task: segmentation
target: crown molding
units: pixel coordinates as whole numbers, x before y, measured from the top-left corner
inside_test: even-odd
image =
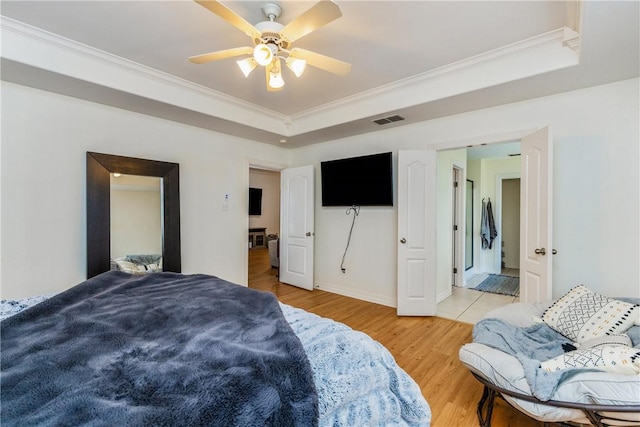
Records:
[[[228,120],[247,123],[247,116],[255,119],[250,123],[258,123],[257,128],[271,132],[282,134],[289,117],[285,115],[239,99],[155,69],[41,29],[4,16],[0,16],[0,27],[3,41],[0,56],[11,60],[117,89],[122,90],[152,99],[195,110],[209,115],[216,106],[222,107],[215,111],[215,116]],[[81,67],[71,67],[75,70],[67,69],[52,58],[66,58],[72,57],[75,64],[88,65],[87,70],[97,65],[108,68],[110,72],[128,76],[152,85],[159,90],[152,93],[142,93],[144,85],[132,90],[124,89],[104,80],[100,81],[90,73],[82,74]],[[181,91],[182,105],[163,98],[164,93]],[[203,104],[190,99],[188,95],[205,100],[213,108],[207,109],[199,109],[193,105]],[[29,54],[30,50],[24,48],[24,44],[36,47],[36,52],[47,51],[48,55]],[[111,74],[102,71],[101,76]]]
[[[536,53],[547,48],[561,46],[568,47],[577,53],[574,47],[579,41],[579,34],[565,26],[558,29],[514,43],[428,71],[402,80],[397,81],[363,92],[330,103],[292,115],[291,119],[293,122],[300,121],[329,112],[333,113],[338,109],[353,108],[353,104],[364,105],[370,105],[375,104],[377,99],[386,98],[392,93],[396,94],[409,88],[427,87],[432,83],[441,79],[445,76],[449,77],[461,75],[478,70],[484,70],[488,66],[508,62],[514,58]],[[387,111],[412,106],[407,103],[403,105],[397,105]]]
[[[578,33],[573,30],[569,28],[564,28],[564,33],[563,46],[567,47],[572,50],[577,54],[581,53],[580,52],[581,39]]]

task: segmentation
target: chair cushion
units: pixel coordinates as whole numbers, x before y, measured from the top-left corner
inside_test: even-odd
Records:
[[[579,372],[562,382],[552,397],[552,400],[588,404],[615,405],[637,405],[640,388],[640,375],[621,375],[603,371],[591,370],[584,370]],[[462,364],[470,370],[484,377],[492,383],[508,390],[512,390],[523,394],[532,395],[531,389],[525,378],[523,367],[516,357],[478,343],[467,343],[459,350],[459,358]],[[511,404],[524,413],[539,421],[550,422],[566,422],[570,421],[589,424],[584,419],[584,413],[576,409],[557,407],[539,402],[530,402],[515,398],[504,396]]]

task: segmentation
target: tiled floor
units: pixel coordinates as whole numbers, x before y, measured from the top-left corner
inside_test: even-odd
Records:
[[[479,274],[469,279],[465,288],[459,287],[454,287],[450,296],[437,305],[437,316],[474,324],[478,321],[488,312],[493,309],[510,303],[519,301],[518,297],[483,292],[471,289],[476,286],[486,278],[488,274]],[[517,270],[514,272],[508,272],[514,275],[518,275]]]

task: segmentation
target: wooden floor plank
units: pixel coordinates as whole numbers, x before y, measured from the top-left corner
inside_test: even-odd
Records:
[[[482,394],[482,386],[458,360],[458,350],[464,344],[471,341],[472,325],[438,317],[397,317],[396,309],[318,290],[309,291],[278,282],[277,269],[271,268],[267,249],[251,249],[249,253],[249,287],[274,293],[281,302],[345,324],[352,328],[366,333],[389,349],[399,365],[416,381],[432,410],[432,427],[456,427],[477,426],[476,406]],[[538,422],[526,416],[498,399],[494,412],[492,426],[496,427],[511,426],[526,427],[541,426]]]

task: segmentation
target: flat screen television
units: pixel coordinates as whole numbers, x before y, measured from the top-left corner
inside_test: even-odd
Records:
[[[249,215],[261,215],[262,190],[263,189],[257,188],[249,188]]]
[[[322,206],[393,206],[392,152],[321,162]]]

